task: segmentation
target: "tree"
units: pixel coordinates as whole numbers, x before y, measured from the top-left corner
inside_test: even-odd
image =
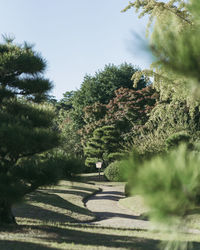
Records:
[[[78,124],[79,130],[85,124],[83,119],[84,113],[83,109],[88,106],[98,102],[102,104],[108,104],[110,100],[114,97],[115,91],[121,87],[129,88],[130,89],[134,89],[131,79],[132,75],[139,70],[130,64],[125,63],[118,66],[112,65],[106,65],[104,69],[96,72],[94,76],[86,75],[84,79],[80,89],[74,93],[73,100],[72,99],[73,107],[73,113],[72,113],[74,121]],[[145,81],[144,76],[140,76],[139,83],[137,89],[141,89],[149,83]]]
[[[183,101],[183,99],[191,106],[194,102],[194,96],[191,90],[188,86],[189,80],[185,77],[188,71],[193,71],[197,65],[196,60],[191,58],[197,51],[198,47],[198,41],[196,45],[192,44],[188,44],[192,41],[196,41],[197,37],[194,30],[197,25],[195,25],[192,16],[193,14],[191,10],[190,3],[188,6],[188,1],[182,0],[163,1],[149,0],[143,0],[141,1],[136,1],[130,2],[128,6],[123,10],[124,12],[133,7],[140,13],[139,17],[143,17],[145,15],[149,15],[149,23],[148,28],[152,24],[151,34],[149,40],[149,46],[155,57],[155,60],[150,69],[135,73],[132,79],[136,85],[141,75],[145,75],[147,77],[153,77],[153,86],[160,94],[161,102],[170,99]],[[190,57],[191,68],[187,70],[187,63],[188,61],[186,57]],[[199,6],[194,6],[197,11]],[[189,39],[195,36],[195,39]],[[190,51],[194,49],[195,47],[195,51]],[[180,67],[178,71],[178,67]]]
[[[73,149],[73,142],[77,150],[76,151],[77,155],[82,156],[83,147],[80,147],[80,142],[86,146],[86,141],[89,133],[91,138],[93,131],[99,126],[93,127],[93,120],[97,121],[101,118],[103,119],[107,110],[106,106],[115,95],[115,91],[122,87],[135,90],[132,81],[130,80],[133,73],[135,73],[138,69],[130,64],[125,63],[118,66],[112,65],[106,65],[104,69],[96,72],[94,76],[86,75],[84,79],[80,89],[75,91],[67,92],[64,94],[64,98],[56,104],[59,110],[60,108],[59,114],[64,114],[59,116],[59,127],[65,135],[66,140],[63,144],[63,147],[69,149],[69,148]],[[139,80],[139,84],[137,89],[141,89],[150,83],[144,79],[142,75]],[[86,134],[87,138],[83,138],[84,130],[90,130]],[[87,125],[93,129],[86,129]],[[94,108],[94,113],[92,109],[91,112],[89,110]],[[67,112],[63,111],[67,109]]]
[[[63,97],[57,104],[58,109],[62,109],[61,108],[65,110],[71,110],[73,106],[72,102],[74,94],[75,94],[75,91],[66,91],[63,95]]]
[[[120,131],[121,139],[123,144],[127,143],[128,137],[130,141],[130,132],[136,130],[147,122],[150,112],[154,107],[159,96],[154,89],[150,86],[147,87],[140,90],[129,89],[127,88],[120,88],[115,91],[115,97],[108,102],[110,103],[106,104],[96,103],[90,106],[87,106],[84,110],[84,120],[86,124],[80,131],[82,138],[82,142],[84,146],[87,141],[92,135],[93,131],[98,128],[107,125],[113,125]]]
[[[88,141],[86,146],[84,149],[84,151],[86,159],[85,164],[90,167],[95,166],[96,161],[101,161],[105,164],[103,165],[106,166],[110,163],[110,159],[112,161],[113,156],[111,155],[110,157],[110,154],[115,153],[120,151],[119,139],[120,135],[118,130],[113,126],[104,126],[100,128],[97,128],[93,133],[93,137]]]
[[[199,3],[192,1],[176,0],[163,2],[152,0],[146,0],[144,1],[134,1],[127,6],[124,10],[125,11],[133,7],[138,11],[141,11],[140,17],[149,14],[151,24],[154,19],[150,40],[150,48],[156,57],[155,61],[152,65],[153,69],[136,72],[132,78],[137,85],[137,75],[139,80],[141,74],[153,77],[153,87],[159,92],[160,98],[157,106],[150,115],[149,121],[146,125],[144,130],[140,131],[142,135],[136,143],[138,148],[139,143],[144,150],[148,150],[156,152],[165,150],[165,140],[174,133],[185,131],[193,135],[193,141],[198,137],[197,134],[199,130],[198,124],[199,120],[199,110],[200,104],[198,96],[199,92],[198,88],[199,76],[199,65],[197,56],[200,47],[198,42],[200,33],[198,24],[199,16],[198,17]]]
[[[52,87],[52,83],[47,79],[43,78],[42,74],[46,67],[46,61],[26,43],[19,45],[14,44],[11,39],[7,39],[5,43],[0,44],[0,136],[0,223],[12,223],[15,221],[11,210],[13,204],[19,200],[26,194],[34,190],[39,186],[55,181],[56,176],[52,176],[51,180],[45,177],[51,174],[52,169],[48,171],[48,163],[47,159],[40,160],[39,154],[51,149],[59,144],[60,139],[58,133],[52,129],[52,121],[55,115],[53,106],[49,104],[44,104]]]
[[[56,118],[56,126],[59,132],[62,136],[62,142],[60,146],[61,149],[66,152],[66,154],[70,157],[83,158],[83,150],[81,142],[81,136],[77,129],[76,124],[72,119],[71,110],[66,110],[63,108],[61,108],[58,113],[58,114]]]
[[[199,43],[200,33],[199,24],[200,2],[193,0],[188,1],[176,0],[161,2],[153,0],[143,0],[131,2],[127,8],[136,7],[137,10],[142,9],[142,15],[146,14],[150,14],[150,20],[154,19],[151,36],[150,47],[156,57],[156,61],[152,66],[153,70],[146,70],[146,74],[155,78],[153,84],[160,93],[160,101],[157,106],[153,110],[144,130],[144,136],[138,140],[138,145],[146,147],[146,141],[148,146],[156,141],[158,154],[150,160],[144,161],[144,164],[135,164],[130,161],[126,166],[131,168],[132,175],[129,174],[130,182],[135,191],[140,193],[145,198],[145,202],[150,209],[149,214],[151,220],[156,221],[172,228],[172,233],[179,231],[178,229],[187,228],[187,212],[192,213],[193,208],[199,205],[199,179],[200,173],[198,165],[199,157],[199,147],[195,148],[195,140],[199,141],[199,121],[200,117],[199,112],[200,105],[199,100],[199,50],[200,48]],[[184,242],[180,245],[173,241],[166,245],[166,249],[187,249],[187,242]],[[182,145],[175,149],[173,147],[183,141],[190,144]],[[163,141],[167,143],[167,152],[163,153]],[[179,240],[175,235],[174,240]],[[194,144],[190,145],[191,139]]]

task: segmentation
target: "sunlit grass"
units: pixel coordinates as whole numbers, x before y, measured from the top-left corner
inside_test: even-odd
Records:
[[[133,212],[133,215],[137,216],[141,216],[145,214],[148,210],[149,209],[145,207],[144,202],[141,196],[137,195],[136,195],[132,197],[129,197],[122,199],[119,200],[119,204],[122,206],[127,208]]]
[[[104,184],[112,185],[118,183],[106,183],[104,179],[95,182],[96,175],[89,174],[84,177],[85,182],[89,179],[92,184],[85,183],[76,181],[72,182],[68,181],[62,181],[55,187],[41,189],[27,197],[25,204],[19,204],[14,210],[17,217],[18,226],[0,227],[0,250],[23,250],[68,249],[78,249],[102,250],[119,249],[150,250],[156,250],[160,240],[166,241],[171,239],[171,232],[161,232],[157,230],[147,231],[148,230],[110,228],[96,225],[85,224],[84,221],[89,221],[95,218],[93,214],[85,208],[83,201],[86,197],[99,189],[98,186]],[[200,234],[180,234],[179,240],[195,242],[200,242]],[[142,212],[142,204],[137,201],[138,211]],[[200,249],[200,245],[196,243],[194,250]],[[128,199],[124,199],[130,205],[132,201]]]
[[[84,207],[83,199],[95,192],[99,190],[98,188],[93,185],[88,184],[79,182],[61,181],[58,185],[48,188],[41,189],[27,196],[25,204],[20,204],[15,207],[14,210],[18,224],[20,224],[22,219],[26,218],[29,219],[37,219],[43,221],[66,222],[73,222],[90,221],[95,219],[94,214]]]

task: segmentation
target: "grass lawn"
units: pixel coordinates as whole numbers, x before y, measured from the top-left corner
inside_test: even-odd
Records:
[[[71,182],[69,181],[62,181],[56,186],[49,188],[40,189],[36,192],[26,197],[26,202],[18,205],[14,208],[18,226],[0,227],[0,250],[22,250],[67,249],[103,249],[119,249],[150,250],[156,250],[160,239],[165,240],[170,240],[172,236],[168,233],[161,233],[157,231],[149,231],[133,229],[131,230],[126,230],[102,227],[83,223],[93,220],[96,217],[84,207],[83,201],[86,197],[99,189],[98,186],[106,181],[102,178],[99,180],[96,174],[89,174],[82,177],[82,182],[78,181]],[[194,250],[200,249],[200,234],[182,234],[179,239],[196,242]],[[89,181],[85,184],[83,181]]]
[[[99,190],[99,188],[94,185],[84,183],[75,181],[61,181],[58,185],[51,187],[40,189],[34,193],[30,194],[26,197],[26,202],[15,207],[14,214],[16,215],[17,223],[21,223],[22,220],[29,221],[35,220],[39,221],[56,222],[75,222],[90,221],[96,218],[95,217],[94,214],[84,207],[83,199],[90,195]]]
[[[141,196],[137,195],[136,195],[132,197],[129,197],[122,199],[119,200],[119,204],[122,206],[127,208],[132,211],[135,216],[140,216],[146,213],[148,210],[149,209],[145,208],[143,200]]]

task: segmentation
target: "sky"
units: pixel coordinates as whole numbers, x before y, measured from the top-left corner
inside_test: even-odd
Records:
[[[47,69],[44,76],[48,78],[54,83],[54,88],[51,94],[59,100],[67,90],[68,91],[79,89],[86,74],[94,75],[98,70],[102,70],[104,66],[111,63],[117,65],[126,62],[140,67],[141,68],[146,68],[150,65],[151,59],[142,49],[142,41],[137,37],[145,37],[145,30],[147,19],[138,19],[138,15],[132,9],[125,13],[121,13],[121,10],[128,5],[128,0],[0,0],[1,11],[0,20],[0,30],[1,34],[14,35],[16,43],[21,43],[25,41],[35,45],[35,50],[40,52],[43,57],[47,60]]]

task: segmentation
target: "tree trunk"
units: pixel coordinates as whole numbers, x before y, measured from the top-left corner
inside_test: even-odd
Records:
[[[0,201],[0,224],[16,224],[16,221],[13,215],[11,207],[11,203],[10,205],[9,202],[5,201]]]

